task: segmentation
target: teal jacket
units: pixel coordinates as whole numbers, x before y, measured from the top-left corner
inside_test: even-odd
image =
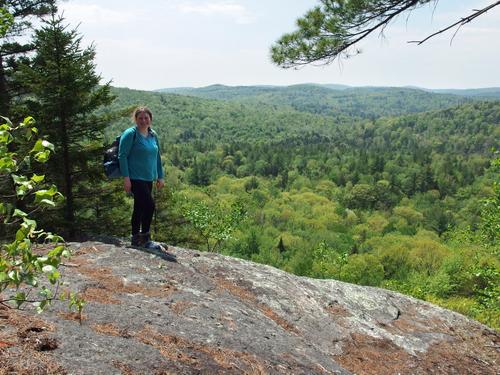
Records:
[[[159,145],[156,134],[150,129],[146,138],[138,130],[136,125],[125,130],[120,138],[119,151],[119,159],[120,171],[123,177],[128,177],[133,180],[154,181],[158,179],[163,179],[163,170],[161,161]]]

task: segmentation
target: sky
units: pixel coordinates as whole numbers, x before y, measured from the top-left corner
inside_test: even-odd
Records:
[[[480,8],[490,4],[493,0],[442,0],[403,16],[388,26],[382,36],[378,32],[358,45],[362,53],[349,59],[336,60],[328,66],[308,66],[297,69],[282,69],[271,63],[270,47],[281,35],[295,30],[296,20],[320,2],[316,0],[143,0],[64,0],[59,3],[59,8],[70,27],[77,27],[85,46],[93,44],[96,51],[96,71],[114,86],[143,90],[178,87],[200,87],[216,84],[235,86],[264,85],[290,85],[304,83],[343,84],[353,86],[414,86],[426,88],[467,88],[500,87],[500,5],[462,28],[455,34],[455,29],[437,36],[420,46],[407,42],[422,39]]]

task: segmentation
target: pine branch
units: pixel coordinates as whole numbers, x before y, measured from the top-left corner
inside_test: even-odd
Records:
[[[434,33],[419,41],[410,41],[407,43],[416,43],[418,46],[424,43],[428,40],[455,27],[457,26],[459,28],[474,20],[476,18],[487,12],[496,6],[500,5],[500,1],[496,1],[498,2],[492,4],[482,9],[476,10],[470,15],[466,17],[461,19],[453,24]]]

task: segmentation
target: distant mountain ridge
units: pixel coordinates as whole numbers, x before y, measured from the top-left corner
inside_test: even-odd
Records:
[[[360,119],[371,119],[444,109],[478,100],[496,100],[495,91],[490,89],[488,97],[479,96],[478,92],[471,96],[443,93],[437,93],[416,88],[400,87],[353,87],[337,85],[299,84],[290,86],[235,86],[213,85],[200,88],[185,88],[163,89],[158,92],[202,98],[258,105],[270,105],[290,108],[297,111],[327,116],[341,115]],[[500,100],[500,88],[497,93]]]
[[[164,143],[182,144],[199,140],[228,143],[233,142],[282,142],[287,145],[323,142],[355,150],[359,147],[366,151],[368,145],[362,136],[367,119],[376,125],[377,132],[370,129],[366,139],[373,139],[378,134],[384,140],[388,137],[394,142],[384,145],[384,149],[391,148],[392,143],[396,145],[409,143],[428,144],[433,150],[435,145],[459,137],[454,142],[465,150],[476,147],[487,150],[496,137],[494,133],[500,101],[493,100],[482,102],[450,95],[435,94],[409,89],[401,89],[388,96],[383,91],[364,96],[352,93],[335,97],[336,101],[324,101],[319,93],[332,90],[321,87],[306,86],[310,95],[304,95],[302,87],[293,87],[283,95],[267,100],[264,95],[257,100],[219,100],[176,94],[113,88],[113,94],[117,96],[113,105],[114,110],[147,103],[155,115],[155,124]],[[131,124],[128,118],[116,123],[107,130],[110,139]],[[475,125],[464,126],[464,117],[471,124],[482,124],[476,130]],[[410,128],[414,136],[404,133]],[[419,98],[426,100],[419,104]],[[224,87],[211,87],[216,90]],[[389,131],[392,126],[396,132]],[[469,143],[464,147],[463,142]],[[307,101],[301,102],[304,97]]]
[[[500,87],[491,87],[467,89],[432,89],[415,86],[404,86],[400,87],[390,86],[353,86],[338,84],[327,84],[305,83],[286,86],[272,85],[231,86],[216,84],[198,88],[192,87],[161,88],[153,91],[159,92],[198,96],[225,92],[230,92],[234,93],[236,91],[245,93],[286,90],[288,88],[292,88],[312,86],[324,88],[336,91],[352,90],[360,92],[374,92],[406,89],[422,91],[439,94],[448,94],[466,97],[500,98]]]
[[[466,96],[473,97],[491,97],[500,99],[500,87],[491,87],[489,88],[467,89],[433,89],[435,90],[424,89],[422,90],[427,90],[436,93],[450,94]]]

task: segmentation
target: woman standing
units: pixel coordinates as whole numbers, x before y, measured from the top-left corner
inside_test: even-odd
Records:
[[[133,113],[132,117],[136,125],[125,130],[121,137],[119,147],[119,161],[121,174],[124,178],[124,191],[133,194],[134,201],[133,212],[131,221],[132,229],[132,236],[131,245],[136,246],[142,246],[150,248],[159,247],[151,239],[150,228],[155,206],[152,194],[152,186],[155,181],[158,189],[164,187],[164,178],[158,139],[155,132],[151,129],[152,113],[147,107],[138,107]]]

